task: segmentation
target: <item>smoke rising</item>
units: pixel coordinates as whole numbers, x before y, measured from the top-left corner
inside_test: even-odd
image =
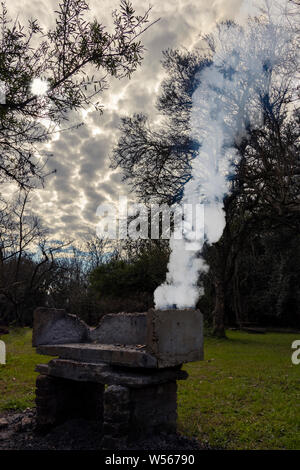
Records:
[[[192,163],[191,178],[184,188],[182,204],[205,204],[205,219],[204,230],[205,240],[210,244],[217,242],[221,236],[225,225],[225,214],[223,208],[224,197],[230,193],[230,180],[235,173],[235,167],[239,160],[236,144],[246,137],[249,130],[259,127],[262,123],[263,104],[267,99],[270,104],[276,100],[276,93],[288,87],[291,76],[292,63],[297,62],[294,33],[289,20],[285,13],[284,5],[266,1],[263,10],[256,9],[257,15],[250,17],[242,26],[231,22],[218,25],[210,39],[212,54],[212,64],[200,72],[199,85],[193,96],[193,107],[191,117],[192,136],[200,142],[199,153]],[[200,272],[204,272],[208,269],[200,254],[203,244],[203,239],[193,240],[192,234],[195,226],[186,224],[183,240],[170,240],[171,251],[166,282],[157,288],[154,294],[156,308],[164,309],[174,305],[178,308],[194,307],[202,291],[197,284]],[[250,2],[244,2],[244,11],[249,12],[245,5]]]

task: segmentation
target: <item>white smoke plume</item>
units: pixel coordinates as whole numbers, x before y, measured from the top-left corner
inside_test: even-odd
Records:
[[[291,19],[286,13],[284,2],[279,3],[264,1],[264,11],[256,9],[257,15],[248,18],[243,26],[232,23],[219,24],[213,34],[213,48],[212,65],[204,69],[200,74],[199,86],[193,96],[193,107],[191,119],[193,137],[199,141],[200,147],[199,153],[192,163],[191,178],[184,188],[182,204],[205,204],[205,239],[211,244],[219,240],[225,226],[225,215],[223,209],[224,196],[230,192],[229,176],[234,174],[234,163],[238,162],[238,155],[233,145],[248,134],[246,129],[258,127],[262,124],[262,100],[267,96],[271,103],[276,99],[276,90],[290,87],[290,83],[293,78],[293,68],[297,62],[297,49]],[[193,225],[186,224],[184,240],[170,240],[171,251],[166,282],[157,288],[154,294],[155,308],[165,309],[171,307],[184,308],[194,307],[201,293],[197,283],[200,272],[207,269],[204,261],[199,254],[203,246],[203,239],[193,240]],[[246,7],[249,1],[244,3],[245,11],[249,12]]]

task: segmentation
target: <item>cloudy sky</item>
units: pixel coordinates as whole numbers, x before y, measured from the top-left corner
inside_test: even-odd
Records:
[[[106,201],[113,201],[128,191],[121,181],[121,175],[109,169],[111,151],[117,139],[120,116],[129,115],[135,112],[145,112],[153,117],[155,110],[155,103],[162,75],[161,63],[162,50],[169,48],[181,48],[193,49],[199,40],[199,35],[209,31],[217,21],[227,18],[237,18],[244,14],[243,0],[152,0],[151,20],[162,19],[145,33],[143,40],[146,50],[141,68],[132,76],[131,80],[111,81],[110,88],[100,97],[105,110],[103,116],[91,111],[85,118],[85,125],[76,130],[63,133],[51,146],[52,157],[49,162],[49,169],[57,169],[56,174],[49,177],[43,190],[37,191],[31,203],[33,211],[42,217],[45,225],[50,228],[55,239],[78,239],[89,229],[93,231],[97,222],[96,215],[97,206]],[[11,17],[18,15],[21,22],[29,15],[36,18],[46,28],[52,25],[55,18],[54,12],[59,2],[55,0],[15,0],[7,4]],[[111,19],[111,11],[119,5],[116,0],[90,0],[91,14],[109,26]],[[148,1],[133,0],[133,5],[139,13],[148,8]],[[82,116],[78,116],[78,121],[82,120]]]

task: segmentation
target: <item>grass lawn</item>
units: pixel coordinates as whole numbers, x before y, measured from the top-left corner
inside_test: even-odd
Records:
[[[0,337],[6,344],[6,365],[0,365],[0,411],[12,409],[21,410],[34,405],[35,391],[35,381],[38,374],[34,370],[37,363],[47,363],[51,357],[37,355],[31,345],[32,331],[30,328],[18,328],[11,331],[9,335],[4,335]]]
[[[270,333],[263,335],[249,334],[244,332],[228,331],[228,340],[218,340],[205,337],[205,360],[184,366],[190,376],[187,381],[178,382],[179,430],[186,435],[196,437],[202,441],[208,441],[212,447],[231,449],[300,449],[300,365],[291,365],[291,344],[293,340],[300,339],[299,335],[289,334]],[[0,410],[15,409],[23,409],[34,404],[35,374],[34,370],[35,364],[48,361],[49,357],[36,355],[31,345],[31,330],[27,328],[13,330],[10,335],[4,335],[1,339],[5,341],[7,348],[7,365],[0,365]]]
[[[274,333],[260,334],[250,334],[245,332],[227,331],[228,340],[205,338],[205,361],[196,363],[191,363],[185,366],[190,376],[186,382],[179,382],[179,430],[189,436],[194,436],[202,440],[206,440],[214,447],[226,449],[300,449],[300,365],[296,366],[291,363],[291,345],[293,340],[300,339],[299,335]]]

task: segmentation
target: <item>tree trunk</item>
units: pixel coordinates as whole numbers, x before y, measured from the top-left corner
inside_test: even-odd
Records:
[[[225,305],[225,296],[223,280],[217,278],[214,283],[215,287],[215,307],[213,313],[213,335],[221,338],[225,338],[226,336],[224,323]]]
[[[239,268],[238,262],[237,258],[234,263],[234,272],[232,278],[233,300],[233,307],[235,315],[236,323],[237,324],[239,328],[241,328],[242,322],[241,317],[242,319],[241,297],[240,296],[240,285],[238,272]]]

